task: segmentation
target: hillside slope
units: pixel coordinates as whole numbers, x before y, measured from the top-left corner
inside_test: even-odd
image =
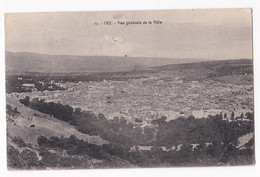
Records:
[[[78,138],[88,142],[89,143],[94,144],[101,145],[108,142],[102,139],[98,136],[91,136],[78,132],[74,127],[70,125],[66,122],[53,118],[50,116],[39,112],[23,105],[17,100],[7,95],[6,100],[7,104],[14,108],[16,107],[20,115],[12,117],[7,115],[7,134],[12,137],[19,136],[27,143],[31,143],[33,145],[37,145],[37,137],[41,135],[48,137],[53,136],[58,136],[69,137],[70,135],[74,135]]]
[[[13,115],[7,114],[7,152],[8,168],[11,169],[64,169],[70,168],[74,169],[99,168],[113,168],[136,167],[128,161],[104,151],[102,151],[100,155],[98,150],[102,149],[104,144],[108,144],[108,141],[104,140],[98,136],[91,136],[79,132],[74,127],[63,121],[61,121],[50,116],[24,106],[19,101],[12,97],[7,95],[6,100],[7,104],[17,111],[17,113]],[[38,139],[40,136],[48,138],[50,140],[56,141],[69,140],[73,140],[71,135],[75,135],[76,141],[74,142],[83,143],[85,150],[83,154],[80,154],[80,147],[82,150],[82,145],[75,145],[75,147],[70,147],[70,149],[57,148],[53,147],[41,146]],[[69,146],[73,145],[73,143],[65,145]]]
[[[161,71],[168,71],[172,73],[173,73],[181,78],[190,79],[199,79],[203,78],[218,79],[222,79],[223,81],[223,77],[232,77],[233,81],[235,79],[239,79],[239,77],[234,78],[231,76],[240,76],[240,79],[242,75],[245,79],[249,79],[252,80],[253,70],[253,60],[249,59],[239,59],[238,60],[234,60],[212,61],[207,61],[192,63],[176,64],[172,64],[163,66],[153,67],[153,69]]]

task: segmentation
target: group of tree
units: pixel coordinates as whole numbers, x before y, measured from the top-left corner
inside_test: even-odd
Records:
[[[231,143],[235,143],[238,139],[240,137],[251,132],[254,132],[254,121],[230,121],[222,119],[221,115],[218,114],[214,116],[208,116],[208,118],[195,119],[193,115],[186,118],[181,117],[167,122],[164,117],[161,118],[153,122],[157,125],[156,145],[169,147],[176,146],[183,143],[192,144],[197,144],[209,143],[214,141],[220,143],[230,144]]]
[[[26,96],[24,99],[20,99],[20,102],[26,106],[30,107],[31,108],[54,117],[60,120],[66,121],[67,122],[72,121],[73,108],[71,106],[67,105],[63,105],[59,103],[47,102],[44,101],[46,100],[35,98],[31,100],[30,101],[30,97]]]
[[[50,78],[38,76],[28,75],[10,75],[6,77],[6,91],[7,93],[18,92],[18,93],[25,92],[32,92],[32,88],[30,88],[23,85],[26,84],[34,84],[34,88],[38,90],[38,91],[42,91],[49,90],[47,91],[61,90],[65,90],[65,89],[59,86],[52,82],[51,82]]]
[[[21,113],[17,110],[17,107],[13,108],[12,109],[12,105],[11,107],[8,103],[6,106],[6,113],[9,115],[13,116],[19,114]]]

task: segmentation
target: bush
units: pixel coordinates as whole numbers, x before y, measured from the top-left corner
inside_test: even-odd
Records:
[[[47,138],[44,136],[40,136],[37,138],[37,142],[39,146],[42,146],[46,144],[47,142]]]

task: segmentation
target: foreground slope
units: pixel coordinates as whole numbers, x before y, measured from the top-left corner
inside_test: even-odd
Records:
[[[33,145],[37,145],[37,137],[41,135],[48,137],[53,136],[60,136],[69,137],[70,135],[74,135],[78,138],[93,144],[101,145],[108,142],[102,139],[98,136],[91,136],[78,132],[74,127],[63,121],[53,118],[50,116],[24,106],[17,100],[7,95],[7,103],[14,108],[16,107],[20,115],[13,117],[8,117],[9,119],[7,122],[7,131],[8,135],[12,137],[19,136],[27,143],[31,143]]]
[[[135,167],[130,162],[102,151],[102,154],[99,155],[99,151],[95,152],[95,149],[99,149],[103,145],[108,143],[108,141],[102,139],[98,136],[91,136],[79,132],[74,127],[63,121],[61,121],[50,116],[24,106],[17,100],[7,95],[7,104],[17,111],[14,111],[17,113],[11,115],[7,114],[7,146],[8,168],[13,169],[46,169],[50,168],[53,169],[68,168],[104,168]],[[78,149],[73,149],[68,152],[68,150],[61,148],[42,146],[39,143],[39,137],[46,137],[53,142],[67,140],[72,140],[85,146],[86,152],[80,154]],[[80,144],[75,147],[80,148]]]

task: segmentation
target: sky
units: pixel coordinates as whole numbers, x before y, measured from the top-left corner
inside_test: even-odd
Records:
[[[251,9],[214,9],[212,10],[188,10],[122,11],[88,12],[21,13],[5,14],[5,47],[6,51],[15,52],[31,52],[44,54],[67,55],[108,56],[150,57],[173,58],[199,58],[212,60],[221,59],[231,59],[252,58],[252,24]],[[140,21],[141,23],[151,21],[152,24],[137,24],[121,25],[117,24],[118,21],[123,22]],[[104,21],[112,21],[112,25],[103,25]],[[159,20],[163,24],[153,24],[154,20]]]

